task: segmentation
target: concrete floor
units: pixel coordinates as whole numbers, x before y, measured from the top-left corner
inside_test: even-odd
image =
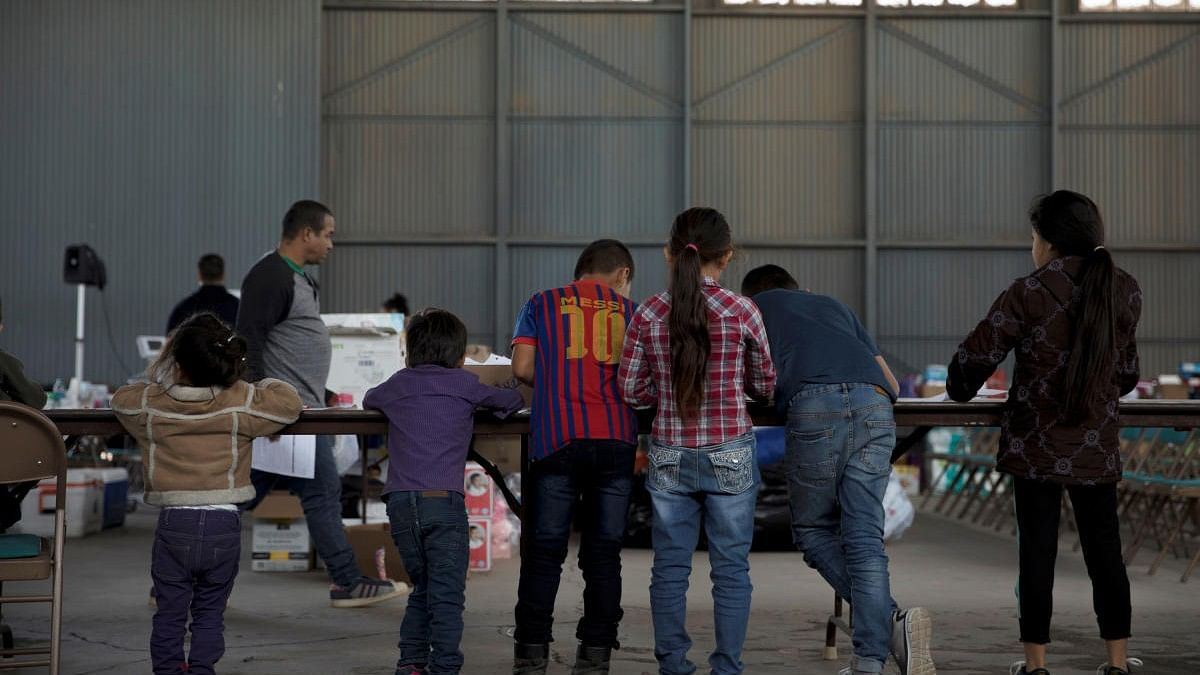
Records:
[[[327,600],[327,581],[322,573],[257,573],[249,571],[249,532],[247,528],[241,572],[226,615],[228,651],[220,665],[222,675],[317,674],[387,675],[393,672],[398,628],[404,609],[403,599],[358,611],[331,609]],[[902,605],[923,604],[932,611],[935,623],[935,656],[940,674],[1008,674],[1008,664],[1019,657],[1013,592],[1015,541],[921,514],[903,540],[890,546],[893,593]],[[147,607],[149,552],[154,523],[152,510],[142,507],[121,528],[67,543],[64,674],[148,673],[148,639],[152,610]],[[842,637],[840,662],[821,661],[825,619],[832,606],[832,593],[795,553],[754,553],[751,572],[755,587],[753,613],[744,656],[748,673],[836,673],[849,653],[849,639]],[[1130,651],[1146,661],[1145,674],[1168,675],[1200,674],[1200,577],[1185,585],[1179,583],[1180,562],[1170,562],[1155,578],[1145,575],[1147,555],[1132,570],[1135,636]],[[473,575],[469,582],[464,649],[467,661],[464,673],[506,673],[511,657],[511,616],[519,565],[517,560],[498,561],[493,572]],[[1081,559],[1065,542],[1059,559],[1052,664],[1055,675],[1093,674],[1103,655],[1090,606],[1091,591]],[[625,617],[612,672],[624,675],[655,671],[647,589],[651,556],[645,549],[625,552]],[[577,567],[566,571],[559,598],[552,673],[569,673],[582,584]],[[711,646],[711,605],[705,555],[697,554],[688,620],[695,642],[691,659],[702,665]],[[41,607],[16,605],[6,611],[21,643],[48,637],[48,621]]]

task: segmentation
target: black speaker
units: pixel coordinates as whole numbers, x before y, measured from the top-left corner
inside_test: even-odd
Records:
[[[63,272],[64,282],[74,285],[80,284],[99,287],[102,291],[106,284],[106,270],[103,262],[91,247],[85,244],[79,244],[66,247]]]

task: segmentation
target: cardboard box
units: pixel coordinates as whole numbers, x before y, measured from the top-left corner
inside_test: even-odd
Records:
[[[482,383],[494,386],[506,386],[516,382],[515,378],[512,373],[511,365],[467,365],[463,367],[468,371],[474,373]],[[523,397],[525,407],[529,407],[532,397],[532,388],[522,384],[516,387]]]
[[[897,464],[893,466],[893,472],[897,477],[904,492],[911,498],[919,497],[920,491],[920,467],[912,465]]]
[[[374,313],[370,314],[322,314],[321,318],[329,329],[332,350],[330,368],[326,386],[328,390],[351,397],[343,405],[360,406],[367,390],[383,382],[397,371],[404,368],[406,351],[404,331],[404,316],[399,314]]]
[[[492,566],[491,549],[491,523],[489,519],[477,518],[468,518],[469,550],[469,570],[476,571],[490,571]]]
[[[933,383],[922,384],[918,395],[923,398],[927,398],[940,395],[945,393],[946,389],[945,382],[935,384]]]
[[[1157,387],[1158,397],[1162,399],[1189,399],[1189,389],[1188,385],[1183,383],[1175,384],[1160,384]]]
[[[312,546],[306,522],[303,518],[287,521],[258,519],[253,523],[252,540],[252,571],[278,572],[309,571],[313,566]]]
[[[516,435],[496,436],[489,435],[487,436],[476,436],[474,440],[474,448],[483,457],[497,466],[503,476],[521,471],[521,437]]]
[[[354,551],[356,561],[362,574],[366,576],[384,578],[411,584],[410,580],[391,535],[390,523],[385,522],[345,526],[346,537]]]
[[[252,512],[255,519],[252,538],[252,570],[273,572],[294,571],[309,571],[313,565],[312,544],[300,500],[286,491],[275,491],[268,494]]]
[[[286,491],[271,491],[252,512],[254,517],[258,519],[285,521],[305,518],[300,499]]]
[[[490,518],[493,512],[493,503],[494,487],[491,478],[484,470],[482,466],[475,462],[468,462],[464,469],[464,499],[468,517],[475,517]]]

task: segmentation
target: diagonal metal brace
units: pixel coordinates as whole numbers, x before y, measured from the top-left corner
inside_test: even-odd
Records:
[[[715,99],[735,91],[751,83],[760,79],[776,69],[801,56],[820,48],[842,33],[847,31],[854,24],[846,22],[818,37],[801,45],[795,49],[744,75],[695,101],[693,107],[697,109]]]
[[[484,15],[434,39],[421,45],[414,49],[363,76],[341,86],[329,92],[323,96],[323,101],[328,102],[361,88],[424,57],[431,52],[463,37],[477,29],[491,23],[492,19],[491,15]]]
[[[1091,94],[1108,87],[1119,81],[1132,76],[1138,72],[1170,56],[1187,46],[1198,37],[1200,37],[1200,30],[1197,30],[1153,53],[1075,92],[1061,101],[1060,110]]]
[[[883,21],[878,24],[881,30],[947,66],[997,94],[1012,101],[1044,118],[1048,116],[1047,107],[1010,87],[974,67],[912,35],[890,22]]]
[[[547,29],[520,16],[512,16],[511,22],[593,67],[605,73],[627,86],[669,107],[673,112],[682,113],[682,101],[638,79]]]

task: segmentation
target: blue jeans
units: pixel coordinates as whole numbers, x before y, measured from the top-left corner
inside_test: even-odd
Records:
[[[153,618],[150,644],[152,665],[155,675],[177,674],[185,671],[202,675],[212,675],[215,664],[225,652],[223,613],[237,574],[241,547],[241,520],[239,512],[229,511],[167,508],[160,512],[153,545],[151,573],[153,578],[157,609]],[[191,617],[191,642],[188,657],[183,656],[189,612]]]
[[[823,384],[803,386],[789,403],[786,432],[788,483],[794,540],[806,560],[853,607],[853,673],[880,673],[890,652],[889,644],[895,605],[890,594],[887,556],[883,544],[884,512],[882,503],[891,470],[891,454],[895,444],[895,424],[891,399],[872,384]]]
[[[461,671],[464,661],[460,645],[464,627],[465,587],[469,558],[467,517],[463,494],[455,491],[397,491],[386,495],[392,536],[413,586],[401,625],[397,671],[409,666],[427,666],[429,675],[453,674]]]
[[[252,470],[251,479],[256,491],[256,498],[243,506],[243,510],[251,510],[274,488],[285,488],[300,498],[311,538],[334,583],[346,589],[355,585],[361,576],[353,551],[346,537],[341,515],[341,481],[333,454],[334,436],[321,435],[316,437],[314,478],[305,479]]]
[[[699,449],[682,448],[652,443],[647,484],[653,507],[652,535],[654,552],[650,595],[656,654],[661,675],[685,675],[697,671],[686,655],[692,643],[686,628],[686,595],[701,524],[708,540],[714,610],[715,648],[708,661],[714,675],[738,674],[744,671],[741,655],[748,624],[752,588],[749,576],[749,555],[754,529],[754,510],[760,479],[755,459],[755,440],[751,433],[722,444]]]
[[[532,529],[522,556],[514,637],[517,642],[527,644],[545,644],[552,641],[553,610],[568,546],[575,507],[582,496],[583,524],[579,561],[585,584],[583,615],[578,624],[576,637],[586,645],[596,647],[615,647],[621,617],[621,551],[632,485],[632,478],[636,446],[613,440],[581,440],[572,442],[552,455],[534,462],[531,467],[532,490],[525,493],[531,498],[527,521]]]

